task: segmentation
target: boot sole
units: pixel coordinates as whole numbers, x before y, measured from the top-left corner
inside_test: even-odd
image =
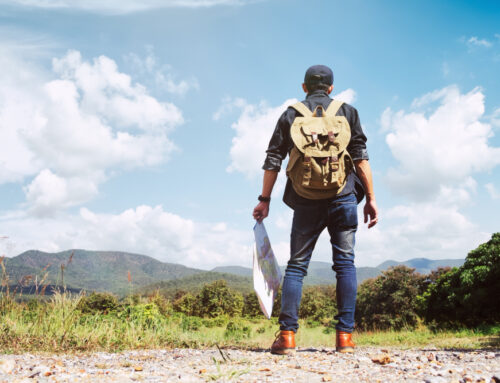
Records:
[[[342,353],[354,353],[354,348],[352,347],[337,347],[336,350],[337,352]]]
[[[289,348],[287,349],[283,349],[275,350],[271,349],[271,354],[280,355],[288,355],[297,353],[295,348]]]

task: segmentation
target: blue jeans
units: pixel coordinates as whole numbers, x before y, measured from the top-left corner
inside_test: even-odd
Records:
[[[312,253],[318,238],[326,226],[329,232],[332,247],[333,269],[336,274],[336,289],[338,313],[335,317],[338,321],[335,329],[351,333],[354,328],[354,318],[357,288],[356,271],[354,264],[354,254],[355,234],[358,224],[356,194],[352,193],[329,201],[319,201],[305,205],[297,205],[294,210],[291,238],[291,255],[286,270],[282,290],[281,312],[279,317],[280,329],[298,331],[298,314],[302,293],[303,279],[307,272]]]

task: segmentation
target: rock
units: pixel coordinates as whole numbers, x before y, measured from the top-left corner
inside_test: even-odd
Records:
[[[371,358],[372,362],[377,363],[375,364],[385,365],[391,362],[393,362],[388,354],[381,354]]]
[[[6,374],[8,374],[12,372],[15,368],[16,364],[14,360],[10,359],[6,359],[4,360],[0,360],[0,372]]]

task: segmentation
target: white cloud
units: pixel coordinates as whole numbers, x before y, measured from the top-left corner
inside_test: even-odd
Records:
[[[333,96],[333,98],[344,102],[348,104],[353,104],[356,100],[357,96],[356,92],[353,89],[349,88]]]
[[[22,182],[31,177],[36,177],[24,188],[32,212],[39,214],[50,214],[57,210],[82,203],[96,195],[99,183],[104,182],[111,171],[155,165],[164,161],[175,147],[168,137],[168,133],[175,127],[183,122],[182,114],[176,106],[153,98],[142,85],[133,83],[129,75],[119,71],[114,61],[102,55],[91,62],[83,60],[79,52],[71,51],[63,57],[53,59],[53,74],[47,73],[10,46],[0,46],[0,59],[3,69],[0,75],[0,183],[13,182]]]
[[[389,184],[396,193],[405,195],[416,201],[424,201],[436,198],[448,189],[453,189],[469,193],[472,173],[490,170],[500,163],[500,148],[489,146],[488,141],[493,134],[491,126],[481,121],[484,113],[484,96],[480,87],[462,95],[456,86],[450,86],[441,90],[429,93],[414,101],[410,112],[402,111],[394,112],[388,108],[384,112],[381,119],[383,130],[388,131],[386,141],[394,157],[399,163],[399,167],[389,169],[387,179]]]
[[[491,183],[488,183],[484,185],[489,194],[491,198],[491,199],[496,200],[500,199],[500,193],[495,186]]]
[[[86,202],[89,198],[98,194],[98,184],[91,179],[84,179],[77,177],[74,178],[70,177],[66,178],[60,177],[53,173],[48,169],[44,169],[37,175],[29,185],[25,187],[25,191],[28,204],[31,206],[31,212],[39,216],[49,215],[56,211]]]
[[[488,48],[492,46],[493,45],[492,42],[491,42],[486,39],[481,39],[475,36],[472,36],[466,41],[468,46],[471,47],[475,46],[476,47],[481,47]]]
[[[108,0],[104,1],[96,0],[59,0],[55,1],[51,0],[0,0],[0,4],[19,6],[29,8],[36,8],[72,10],[93,12],[107,14],[123,14],[165,8],[175,7],[198,8],[204,8],[216,6],[238,6],[254,2],[257,0]]]
[[[232,124],[232,128],[236,131],[236,135],[232,140],[232,145],[230,151],[231,163],[227,170],[230,172],[240,172],[251,178],[262,174],[262,166],[266,155],[265,153],[277,122],[281,114],[285,111],[287,107],[297,102],[297,99],[288,99],[281,105],[277,107],[269,107],[264,101],[258,105],[253,105],[245,103],[238,121]]]
[[[434,202],[426,202],[422,203],[411,203],[407,205],[398,205],[381,212],[381,222],[373,228],[367,229],[365,224],[360,227],[357,236],[357,242],[356,255],[358,264],[375,266],[388,259],[397,260],[403,260],[422,257],[432,259],[455,258],[464,258],[468,252],[489,239],[492,234],[483,232],[458,210],[457,206],[442,206]],[[360,206],[359,216],[362,217],[362,211]]]
[[[496,108],[490,117],[490,120],[491,124],[497,128],[500,128],[500,108]]]
[[[235,109],[243,109],[247,104],[246,100],[242,98],[238,98],[232,99],[231,97],[227,97],[222,100],[222,103],[218,110],[213,114],[213,120],[216,121],[220,120],[223,116],[228,114],[230,113]]]
[[[484,95],[479,87],[463,95],[455,85],[432,92],[414,100],[410,110],[394,112],[388,107],[381,116],[382,131],[387,132],[386,141],[398,166],[388,169],[387,180],[396,195],[407,197],[409,202],[381,210],[379,224],[369,231],[364,225],[360,228],[357,253],[359,261],[363,264],[375,265],[387,259],[403,260],[416,257],[437,258],[463,258],[470,251],[489,238],[491,234],[484,232],[460,210],[470,205],[478,185],[474,177],[476,173],[491,170],[500,163],[500,148],[490,146],[488,141],[493,135],[492,126],[484,122]]]
[[[199,90],[199,85],[198,80],[194,77],[177,81],[172,73],[172,68],[167,65],[160,65],[157,58],[154,53],[154,50],[152,46],[147,46],[147,53],[144,58],[134,53],[130,53],[125,56],[125,61],[131,64],[135,71],[146,81],[152,78],[158,90],[163,91],[182,96],[191,90]]]
[[[8,235],[10,248],[6,248],[7,242],[0,241],[0,250],[10,256],[16,255],[26,250],[35,248],[44,251],[54,252],[74,248],[82,248],[92,250],[114,250],[145,254],[163,261],[183,264],[191,267],[210,268],[219,265],[236,264],[250,267],[252,260],[252,239],[251,230],[245,232],[230,228],[226,223],[197,222],[166,211],[160,205],[155,207],[143,205],[117,214],[99,214],[82,207],[78,215],[62,214],[56,219],[40,218],[19,212],[8,216],[0,217],[0,233]]]

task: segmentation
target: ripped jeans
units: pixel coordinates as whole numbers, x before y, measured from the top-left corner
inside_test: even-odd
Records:
[[[319,201],[315,204],[299,205],[295,207],[294,212],[291,236],[291,255],[286,270],[282,290],[281,312],[279,317],[280,329],[298,331],[298,314],[302,293],[303,279],[307,272],[312,253],[318,238],[326,226],[329,232],[332,249],[333,269],[336,274],[336,289],[338,313],[335,317],[338,321],[335,329],[351,333],[354,328],[354,318],[357,288],[356,271],[354,264],[354,256],[355,235],[358,223],[357,212],[357,202],[355,194],[352,193],[330,201]]]

